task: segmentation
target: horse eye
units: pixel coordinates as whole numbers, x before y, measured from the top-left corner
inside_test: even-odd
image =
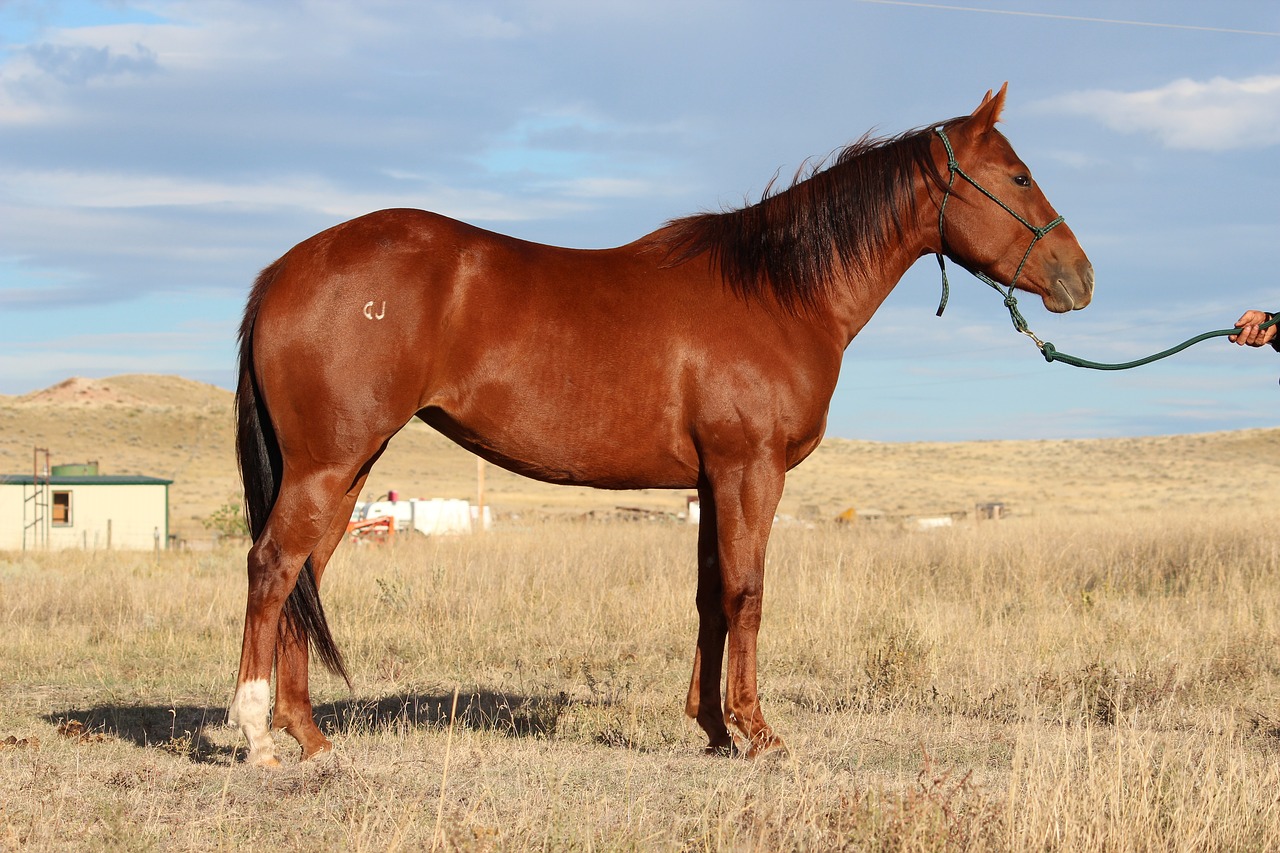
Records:
[[[1013,178],[1013,182],[1020,187],[1030,187],[1032,182],[1029,176],[1021,173]]]

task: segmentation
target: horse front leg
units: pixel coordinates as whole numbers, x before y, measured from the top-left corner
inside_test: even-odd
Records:
[[[730,754],[733,742],[721,704],[721,682],[725,645],[728,629],[723,602],[720,564],[716,532],[716,503],[709,484],[704,479],[698,486],[700,513],[698,540],[698,584],[696,600],[699,623],[692,673],[686,704],[686,714],[697,722],[709,738],[707,754]]]
[[[746,739],[748,757],[755,757],[767,751],[786,748],[765,720],[760,705],[757,686],[757,638],[760,625],[764,585],[765,554],[775,512],[783,490],[785,471],[783,464],[746,466],[739,462],[718,472],[708,472],[715,501],[716,540],[718,546],[722,610],[727,628],[727,665],[724,708],[724,723],[735,727]]]

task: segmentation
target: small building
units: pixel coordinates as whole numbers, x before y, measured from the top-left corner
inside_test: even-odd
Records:
[[[398,533],[414,531],[428,536],[436,535],[466,533],[488,530],[492,525],[491,507],[486,506],[482,508],[461,499],[393,499],[359,503],[354,507],[350,522],[358,522],[389,516],[394,517]]]
[[[97,463],[84,465],[52,466],[47,474],[0,475],[0,550],[86,549],[147,550],[167,548],[169,538],[169,487],[174,481],[148,476],[98,474]]]
[[[995,501],[976,504],[976,517],[979,521],[984,520],[999,520],[1006,517],[1008,513],[1006,505],[1002,502]]]

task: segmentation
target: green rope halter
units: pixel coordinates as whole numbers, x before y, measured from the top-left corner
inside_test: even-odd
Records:
[[[1029,330],[1027,322],[1018,309],[1014,288],[1033,249],[1051,230],[1064,222],[1064,218],[1060,215],[1045,225],[1038,227],[1034,225],[962,169],[956,159],[953,148],[945,131],[941,126],[934,129],[944,145],[948,158],[948,185],[940,206],[939,219],[939,229],[942,245],[945,249],[945,215],[948,201],[952,194],[957,174],[1012,216],[1032,232],[1033,237],[1019,263],[1007,289],[982,271],[973,273],[977,278],[1000,293],[1016,330],[1032,338],[1039,347],[1043,348],[1042,342]],[[949,285],[943,252],[939,251],[936,255],[942,275],[943,289],[940,303],[936,315],[941,317],[949,297]]]

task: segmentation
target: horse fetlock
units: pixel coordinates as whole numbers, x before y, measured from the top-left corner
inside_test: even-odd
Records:
[[[711,739],[704,751],[705,755],[710,756],[731,758],[738,757],[740,753],[736,741],[726,733],[726,739],[722,741]]]
[[[229,709],[228,719],[234,724],[241,725],[252,724],[260,719],[264,727],[267,718],[270,695],[269,683],[264,679],[256,679],[242,682],[238,685]]]
[[[321,753],[333,750],[332,744],[320,731],[311,718],[308,717],[303,723],[293,723],[280,727],[300,745],[302,760],[306,760]]]

